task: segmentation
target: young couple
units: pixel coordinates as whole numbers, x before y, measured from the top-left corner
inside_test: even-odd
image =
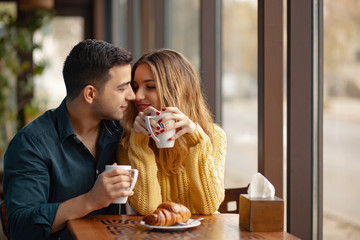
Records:
[[[160,203],[166,201],[178,202],[188,207],[193,214],[210,214],[216,212],[224,197],[224,173],[226,146],[226,136],[222,129],[214,123],[202,96],[197,72],[187,59],[179,53],[168,49],[157,50],[142,56],[131,69],[132,56],[127,51],[102,41],[88,39],[77,44],[71,51],[64,63],[63,75],[67,93],[66,97],[57,109],[49,110],[19,131],[10,143],[4,158],[4,192],[7,211],[9,236],[13,239],[69,239],[65,226],[68,220],[82,217],[89,214],[117,214],[117,206],[111,203],[118,197],[129,196],[129,204],[138,213],[144,215],[153,212]],[[172,112],[168,117],[176,121],[173,125],[168,126],[165,131],[176,128],[174,148],[158,149],[146,128],[144,118],[152,113],[157,114],[161,111]],[[133,191],[117,191],[130,186],[131,178],[126,170],[116,169],[104,172],[105,166],[115,163],[127,164],[139,170],[139,178]]]

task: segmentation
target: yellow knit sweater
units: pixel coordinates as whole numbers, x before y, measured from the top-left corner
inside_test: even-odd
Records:
[[[189,148],[189,157],[185,163],[185,170],[177,174],[167,175],[160,171],[155,160],[155,156],[148,144],[150,139],[143,134],[132,131],[130,138],[130,146],[127,153],[120,144],[118,151],[118,164],[130,165],[134,168],[139,170],[138,180],[134,189],[134,195],[129,198],[130,207],[133,207],[138,214],[145,215],[152,213],[161,202],[170,201],[180,203],[188,207],[192,214],[211,214],[217,211],[219,206],[224,199],[224,175],[226,148],[226,137],[225,133],[220,127],[215,124],[215,131],[213,143],[198,124],[196,130],[193,134],[184,134]]]

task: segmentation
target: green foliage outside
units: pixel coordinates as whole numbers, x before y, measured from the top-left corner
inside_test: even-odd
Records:
[[[55,15],[54,11],[41,9],[35,11],[31,14],[20,24],[13,12],[5,10],[0,12],[0,160],[2,157],[2,152],[6,150],[7,145],[19,127],[17,121],[17,107],[18,101],[16,98],[16,90],[18,86],[17,77],[26,71],[27,85],[20,86],[20,94],[25,95],[33,90],[33,76],[37,75],[41,75],[45,67],[45,63],[31,63],[20,58],[20,54],[27,54],[31,53],[36,49],[41,49],[41,44],[33,42],[33,34],[52,19]],[[37,111],[36,103],[33,101],[25,106],[24,113],[33,114]]]

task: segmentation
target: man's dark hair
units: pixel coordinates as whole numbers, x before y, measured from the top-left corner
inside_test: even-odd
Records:
[[[130,64],[132,60],[132,54],[124,49],[115,46],[109,43],[103,41],[91,39],[87,39],[77,44],[71,51],[64,62],[63,75],[66,87],[67,95],[67,100],[72,100],[77,97],[85,86],[92,85],[99,89],[104,85],[109,78],[109,69],[115,66]]]

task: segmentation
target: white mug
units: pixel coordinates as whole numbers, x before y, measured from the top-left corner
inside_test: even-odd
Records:
[[[168,139],[172,137],[176,134],[176,129],[175,129],[161,133],[157,136],[154,133],[151,126],[150,121],[151,118],[154,118],[156,122],[157,122],[165,116],[171,114],[170,112],[161,112],[160,115],[154,115],[152,112],[152,116],[146,116],[145,118],[146,126],[148,130],[151,134],[151,136],[154,140],[156,144],[157,148],[171,148],[174,146],[175,140],[170,140]],[[169,121],[158,123],[158,124],[161,129],[163,129],[166,127],[175,123],[175,120],[167,120]]]
[[[121,189],[118,191],[129,191],[134,189],[138,176],[138,170],[136,169],[131,169],[131,165],[106,165],[105,167],[105,171],[107,171],[116,168],[124,169],[129,171],[133,173],[133,177],[131,186],[129,188],[125,189]],[[127,202],[128,198],[127,196],[125,197],[121,197],[116,199],[113,203],[121,204],[125,204]]]

